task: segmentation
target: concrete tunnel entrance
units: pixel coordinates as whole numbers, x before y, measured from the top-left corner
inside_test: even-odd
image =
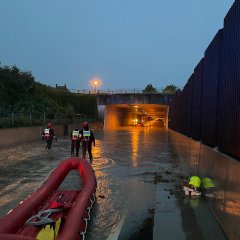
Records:
[[[113,104],[105,106],[104,123],[104,129],[108,130],[109,129],[115,129],[121,127],[137,126],[141,127],[158,126],[167,129],[168,127],[168,105],[152,104]]]

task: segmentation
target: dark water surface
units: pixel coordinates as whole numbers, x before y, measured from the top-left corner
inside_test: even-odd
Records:
[[[156,128],[130,128],[116,131],[96,132],[96,146],[93,150],[93,166],[97,179],[96,202],[92,211],[92,219],[89,225],[87,239],[92,240],[115,240],[142,239],[225,239],[222,233],[202,198],[196,200],[184,198],[179,187],[182,176],[189,174],[194,170],[194,163],[197,162],[198,152],[179,142],[167,131]],[[60,161],[70,156],[70,139],[64,138],[54,142],[51,150],[46,150],[44,141],[28,143],[1,149],[0,153],[0,217],[4,216],[7,212],[28,196],[31,192],[38,188]],[[81,183],[70,180],[65,183],[68,187],[76,187]],[[149,227],[155,218],[153,233],[149,232]],[[191,166],[186,162],[194,162]],[[214,230],[216,235],[211,235]],[[209,229],[209,225],[215,229]],[[148,226],[147,230],[143,226]],[[166,237],[162,238],[158,235]]]

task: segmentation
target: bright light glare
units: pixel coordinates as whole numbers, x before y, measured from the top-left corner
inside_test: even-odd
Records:
[[[96,91],[101,85],[101,80],[97,78],[95,78],[90,81],[90,86],[92,86]]]

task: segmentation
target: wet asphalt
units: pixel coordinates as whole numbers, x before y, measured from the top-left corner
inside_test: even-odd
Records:
[[[191,151],[190,158],[197,158],[198,154],[182,143],[175,141],[174,137],[167,131],[157,128],[127,128],[114,131],[95,131],[96,146],[93,150],[93,166],[97,179],[96,202],[92,211],[86,239],[93,240],[104,240],[163,239],[167,240],[180,239],[196,240],[205,239],[227,239],[210,211],[203,197],[194,198],[185,197],[180,185],[183,178],[189,174],[190,170],[186,160],[187,152]],[[70,141],[67,137],[54,142],[51,150],[46,150],[44,142],[40,141],[15,145],[0,150],[0,217],[2,217],[33,191],[40,186],[54,168],[64,159],[70,156]],[[78,180],[74,181],[66,179],[65,183],[66,187],[77,187],[81,184]]]

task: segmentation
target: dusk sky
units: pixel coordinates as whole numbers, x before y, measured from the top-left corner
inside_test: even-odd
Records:
[[[33,0],[0,0],[0,59],[1,65],[15,65],[24,71],[31,71],[36,81],[52,86],[66,84],[69,89],[76,89],[80,90],[93,88],[89,85],[90,80],[97,78],[101,79],[100,90],[137,89],[143,89],[150,83],[158,89],[173,84],[180,88],[184,86],[197,64],[204,55],[205,50],[219,29],[223,27],[224,18],[232,4],[234,0],[142,0],[45,0],[38,1]]]

